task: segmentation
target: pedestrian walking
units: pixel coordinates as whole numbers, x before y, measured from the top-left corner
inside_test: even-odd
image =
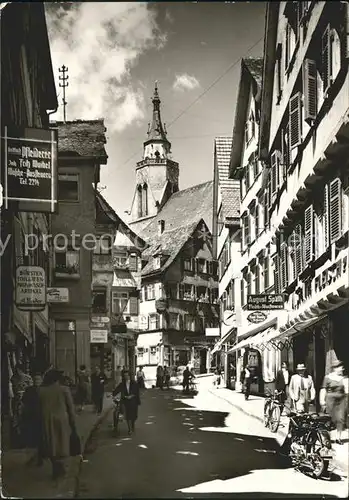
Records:
[[[289,393],[289,386],[292,374],[289,370],[287,362],[283,362],[281,368],[277,373],[275,383],[275,389],[279,392],[281,392],[280,401],[284,407],[287,415],[290,413],[291,407],[291,401]]]
[[[243,376],[244,390],[245,400],[249,400],[248,399],[250,395],[250,391],[252,379],[250,366],[247,364],[243,370]]]
[[[170,387],[170,372],[168,367],[166,365],[164,368],[164,385],[168,390]]]
[[[189,369],[189,366],[187,366],[184,371],[183,374],[183,381],[182,383],[183,387],[183,391],[184,393],[188,393],[189,391],[189,387],[190,381],[193,377],[193,375]]]
[[[24,366],[18,362],[14,370],[14,374],[11,379],[12,386],[13,392],[13,428],[15,437],[17,440],[18,444],[24,444],[21,442],[23,437],[21,434],[22,424],[23,402],[23,396],[27,388],[33,385],[33,381],[31,376],[25,373]]]
[[[346,427],[348,412],[348,399],[349,387],[348,378],[344,374],[344,368],[343,363],[339,361],[332,366],[332,370],[324,379],[323,385],[320,394],[320,404],[325,411],[329,414],[333,423],[336,427],[336,442],[341,445],[343,444],[342,437],[342,433]]]
[[[43,463],[43,459],[41,447],[41,436],[42,432],[41,425],[41,417],[40,404],[39,389],[42,383],[42,376],[40,373],[36,373],[33,378],[34,385],[26,388],[23,397],[23,417],[22,421],[23,425],[23,433],[25,446],[30,449],[34,447],[35,451],[33,455],[26,464],[31,465],[35,463],[40,467]]]
[[[87,373],[86,366],[82,364],[79,369],[77,376],[77,385],[76,398],[76,402],[78,406],[78,410],[79,412],[83,411],[84,407],[88,400],[90,380],[89,374]]]
[[[297,365],[296,374],[292,375],[289,386],[289,391],[290,397],[292,401],[293,407],[297,412],[308,412],[310,403],[315,400],[316,394],[313,380],[310,374],[307,373],[305,363],[301,363]]]
[[[160,364],[157,368],[156,379],[157,377],[156,383],[156,387],[160,388],[162,391],[163,389],[164,375],[164,371],[162,366]]]
[[[114,382],[115,386],[117,386],[121,383],[122,379],[122,372],[121,367],[119,364],[116,368],[114,378]]]
[[[217,368],[215,372],[215,378],[214,383],[217,388],[220,386],[221,380],[221,372],[220,368]]]
[[[99,366],[97,365],[94,372],[91,377],[91,385],[92,401],[95,407],[97,414],[101,414],[103,408],[103,404],[105,387],[106,379],[105,375],[101,371]]]
[[[131,379],[130,373],[128,370],[124,370],[123,379],[121,383],[114,389],[113,394],[114,397],[119,394],[121,395],[120,403],[121,403],[123,413],[127,422],[128,430],[128,435],[135,431],[135,423],[138,417],[138,407],[141,403],[140,398],[139,386],[135,381]]]
[[[145,388],[145,376],[142,365],[140,366],[136,374],[136,379],[140,390]]]
[[[79,440],[76,425],[73,400],[69,388],[60,384],[61,374],[58,370],[53,369],[46,373],[43,383],[39,390],[39,396],[42,426],[41,445],[42,454],[43,458],[49,458],[52,465],[52,476],[55,480],[65,475],[65,459],[71,455],[71,444],[73,436],[75,441]]]

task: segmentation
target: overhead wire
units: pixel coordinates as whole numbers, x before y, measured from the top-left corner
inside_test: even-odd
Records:
[[[222,73],[200,94],[169,123],[168,123],[166,127],[167,129],[175,123],[190,109],[205,95],[218,83],[240,62],[241,58],[240,57],[236,60]],[[250,52],[264,39],[264,34],[260,39],[255,42],[247,51],[245,54],[246,56]],[[121,164],[121,168],[125,165],[135,157],[139,153],[140,149],[136,149],[138,150],[130,156],[125,162]]]

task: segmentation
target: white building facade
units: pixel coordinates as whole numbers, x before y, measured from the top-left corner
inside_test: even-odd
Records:
[[[348,167],[349,145],[348,6],[348,2],[333,3],[325,2],[283,2],[268,4],[266,22],[265,51],[261,108],[259,158],[268,166],[268,175],[264,177],[265,203],[264,237],[260,236],[260,248],[255,250],[252,257],[269,246],[270,250],[267,268],[271,286],[274,294],[283,294],[284,310],[277,313],[276,329],[262,342],[271,353],[270,344],[278,351],[270,366],[270,380],[283,359],[288,360],[294,368],[297,363],[305,362],[318,390],[333,361],[339,359],[346,363],[345,356],[349,315],[348,233],[349,227],[349,172]],[[258,284],[247,281],[247,293],[258,290]],[[247,235],[246,225],[250,227],[244,211],[247,200],[243,207],[243,233]]]

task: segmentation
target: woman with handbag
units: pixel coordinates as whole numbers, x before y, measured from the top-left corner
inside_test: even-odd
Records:
[[[65,459],[72,455],[80,455],[80,439],[77,433],[73,401],[71,393],[68,387],[63,386],[59,383],[61,378],[61,373],[57,370],[53,369],[46,373],[43,384],[39,391],[39,395],[42,426],[42,444],[41,449],[44,458],[50,458],[52,465],[52,475],[55,480],[65,475]]]

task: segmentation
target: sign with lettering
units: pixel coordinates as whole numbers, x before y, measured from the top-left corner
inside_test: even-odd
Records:
[[[29,311],[37,311],[44,310],[46,305],[46,281],[45,270],[38,266],[19,266],[16,270],[16,297],[15,299],[16,305],[19,309]]]
[[[90,332],[90,342],[93,343],[107,343],[108,341],[108,331],[103,329],[91,329]]]
[[[110,318],[106,316],[92,316],[91,319],[92,322],[102,323],[105,324],[110,322]]]
[[[250,322],[255,324],[260,323],[266,320],[268,315],[261,311],[254,311],[247,316],[247,320]]]
[[[47,290],[47,302],[50,303],[68,303],[69,301],[69,289],[67,288],[60,288],[48,287]]]
[[[247,310],[257,311],[260,310],[277,310],[284,309],[284,299],[282,294],[265,294],[261,295],[248,295],[247,300]]]
[[[5,209],[10,208],[14,203],[18,204],[18,211],[43,212],[55,213],[57,206],[57,131],[52,130],[28,128],[21,129],[4,126],[4,137],[2,137],[2,160],[5,166],[4,175],[4,190],[3,197]]]

